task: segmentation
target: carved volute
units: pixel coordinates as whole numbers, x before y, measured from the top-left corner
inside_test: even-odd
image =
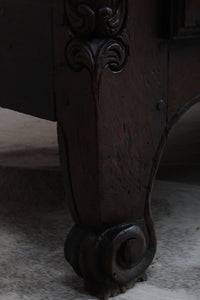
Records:
[[[83,1],[77,0],[75,1],[71,0],[69,1],[65,1],[65,7],[68,29],[71,34],[71,40],[67,43],[65,52],[68,65],[75,71],[79,71],[84,67],[88,69],[98,86],[101,73],[103,69],[108,67],[112,72],[118,72],[122,70],[127,60],[128,54],[128,46],[125,41],[125,28],[126,16],[127,2],[123,0],[105,1],[106,0],[95,1],[87,0]]]
[[[98,35],[105,37],[111,37],[117,35],[121,31],[125,17],[126,7],[126,1],[117,0],[109,1],[102,0],[98,1],[90,1],[85,0],[84,2],[79,0],[75,1],[71,0],[69,1],[65,1],[65,6],[68,23],[71,29],[76,35],[89,38],[95,35],[95,39]]]

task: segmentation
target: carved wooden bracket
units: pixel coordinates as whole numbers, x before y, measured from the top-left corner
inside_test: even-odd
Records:
[[[127,12],[127,1],[123,0],[101,0],[97,1],[91,0],[86,0],[82,1],[78,0],[65,0],[65,9],[68,29],[71,34],[71,40],[67,43],[65,51],[66,59],[69,66],[75,71],[81,71],[82,68],[87,68],[91,74],[93,79],[95,80],[96,86],[98,86],[101,74],[104,68],[108,68],[113,72],[119,72],[122,70],[126,63],[128,55],[128,48],[126,40],[125,24]]]

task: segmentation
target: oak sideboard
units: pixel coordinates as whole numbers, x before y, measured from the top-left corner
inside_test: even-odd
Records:
[[[146,279],[145,271],[153,260],[156,249],[156,239],[151,212],[151,190],[162,153],[170,130],[182,114],[200,99],[200,0],[145,0],[141,1],[125,0],[0,0],[0,106],[57,122],[61,164],[65,186],[70,185],[71,197],[68,202],[75,224],[67,237],[65,245],[65,257],[79,276],[83,277],[86,289],[101,299],[124,292],[137,281]]]

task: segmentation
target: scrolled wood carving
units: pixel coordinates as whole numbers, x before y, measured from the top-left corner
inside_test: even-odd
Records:
[[[126,0],[100,0],[96,1],[92,0],[65,0],[65,6],[68,28],[71,33],[72,39],[66,44],[65,54],[68,65],[75,71],[81,71],[82,68],[87,68],[98,84],[103,69],[108,68],[113,72],[120,72],[124,67],[126,63],[128,55],[128,46],[125,41],[125,27],[127,8],[127,4]]]
[[[73,70],[77,71],[81,71],[81,69],[85,67],[91,72],[93,72],[95,68],[95,59],[94,54],[90,45],[90,44],[80,39],[73,39],[71,40],[70,40],[66,47],[66,55],[67,61],[69,65]]]
[[[76,35],[89,37],[94,34],[95,36],[99,35],[107,37],[108,36],[114,36],[118,34],[121,30],[123,23],[125,19],[126,9],[126,1],[124,0],[103,1],[101,0],[96,1],[86,0],[83,1],[79,0],[65,0],[65,8],[67,19],[71,29]]]
[[[155,252],[155,245],[152,246],[146,237],[141,227],[135,223],[124,223],[110,228],[99,234],[92,232],[85,228],[75,225],[70,232],[66,240],[65,247],[65,255],[66,259],[72,266],[77,274],[85,279],[85,287],[90,292],[101,299],[106,299],[111,296],[124,292],[136,283],[134,282],[146,280],[145,271],[153,259]]]
[[[119,40],[113,39],[114,40],[111,39],[106,42],[103,45],[99,50],[99,52],[97,56],[98,62],[102,67],[109,67],[111,71],[116,72],[120,71],[123,67],[126,61],[126,48],[123,42]]]

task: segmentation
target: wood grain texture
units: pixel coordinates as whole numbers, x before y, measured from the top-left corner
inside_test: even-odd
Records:
[[[74,218],[79,225],[76,236],[73,229],[67,240],[66,252],[78,254],[73,256],[66,254],[67,258],[78,273],[85,278],[85,282],[90,291],[98,294],[97,286],[105,285],[105,294],[110,295],[134,283],[136,279],[140,277],[151,262],[154,256],[156,244],[149,203],[152,181],[159,159],[159,148],[163,138],[163,132],[166,126],[167,110],[167,43],[157,38],[157,23],[159,18],[156,2],[145,2],[145,11],[143,4],[127,1],[125,14],[123,5],[126,1],[102,1],[98,2],[90,0],[85,2],[70,1],[74,15],[79,8],[79,16],[84,26],[79,31],[73,18],[69,21],[69,17],[63,22],[56,23],[54,28],[56,49],[56,84],[57,114],[62,161],[67,163],[65,167],[66,180],[70,183],[72,194],[69,204]],[[123,274],[127,274],[122,281],[111,278],[108,271],[99,274],[96,264],[92,273],[96,274],[93,279],[86,265],[80,274],[80,263],[79,254],[88,253],[86,245],[92,240],[96,243],[107,236],[106,231],[114,227],[114,237],[117,230],[133,222],[141,233],[136,242],[138,249],[143,240],[139,257],[131,251],[130,243],[117,245],[125,255],[129,265],[124,268]],[[97,26],[93,26],[93,19],[101,20],[101,11],[110,18],[115,20],[114,24],[120,24],[114,32],[107,29],[102,30]],[[56,6],[54,20],[59,19],[66,7],[61,0]],[[105,249],[96,244],[103,257]],[[90,254],[84,259],[91,266]],[[119,263],[113,256],[114,263],[117,267]],[[71,7],[66,10],[68,15],[71,11]],[[125,45],[118,48],[116,43]],[[108,43],[110,48],[107,56],[107,47]],[[115,276],[120,276],[119,268]],[[106,63],[98,63],[103,61],[106,56]],[[112,257],[106,259],[108,264]],[[119,236],[125,235],[123,230]],[[83,6],[80,10],[80,2]],[[111,239],[108,244],[112,243]]]
[[[157,1],[114,1],[76,0],[65,1],[61,0],[56,2],[54,12],[54,33],[56,77],[56,110],[59,127],[59,139],[62,165],[66,182],[70,184],[72,196],[69,200],[69,205],[76,224],[67,237],[65,248],[66,259],[70,262],[77,274],[84,278],[86,288],[102,299],[123,291],[134,284],[137,279],[141,277],[152,260],[156,249],[156,241],[150,206],[151,191],[161,155],[170,129],[180,115],[199,99],[199,82],[200,78],[199,53],[200,47],[198,38],[173,41],[171,39],[161,38],[159,28],[161,12]],[[176,22],[181,21],[178,14]]]
[[[156,16],[155,3],[147,6],[147,10],[143,10],[143,6],[128,2],[130,14],[127,25],[130,51],[127,64],[121,72],[112,73],[109,69],[104,69],[99,88],[94,94],[93,83],[93,78],[86,68],[76,73],[68,66],[67,62],[60,67],[58,62],[57,73],[59,86],[57,95],[58,105],[57,116],[65,131],[68,138],[72,177],[77,195],[76,204],[81,215],[81,221],[87,225],[95,226],[99,229],[104,228],[114,223],[118,223],[143,216],[145,203],[145,197],[149,182],[149,176],[152,166],[152,157],[159,145],[166,119],[166,105],[162,111],[158,111],[157,104],[161,99],[166,99],[167,88],[164,83],[167,77],[167,50],[165,42],[156,39]],[[85,206],[94,208],[91,217],[89,210],[81,210],[83,204],[82,197],[83,193]],[[63,104],[63,93],[65,96],[65,104]],[[64,58],[62,54],[60,58],[62,62]],[[94,194],[91,189],[97,189]],[[67,43],[68,33],[65,37]],[[66,79],[70,77],[70,82]],[[95,181],[98,183],[96,187]]]
[[[148,1],[116,0],[59,0],[55,1],[23,0],[7,2],[0,0],[0,58],[1,96],[0,105],[23,112],[58,121],[58,134],[61,162],[66,186],[70,185],[71,195],[68,200],[71,213],[76,223],[67,237],[65,248],[65,256],[78,274],[84,278],[86,289],[103,299],[124,291],[135,283],[138,279],[144,279],[143,273],[152,261],[156,248],[156,239],[152,220],[150,203],[151,191],[161,155],[169,132],[173,125],[188,108],[200,100],[200,70],[199,1],[170,1],[166,3],[169,31],[161,37],[161,16],[164,12],[157,0]]]

